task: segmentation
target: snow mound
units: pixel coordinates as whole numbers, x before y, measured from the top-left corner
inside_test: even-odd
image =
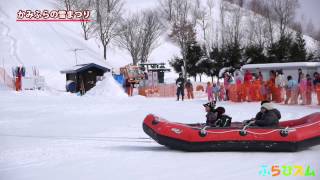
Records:
[[[124,98],[128,97],[121,86],[116,82],[110,73],[106,73],[105,75],[105,79],[102,81],[97,82],[96,86],[86,93],[86,96],[95,96],[111,98],[116,98],[116,99],[120,98]]]

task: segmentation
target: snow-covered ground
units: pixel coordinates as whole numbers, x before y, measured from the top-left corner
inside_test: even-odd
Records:
[[[314,179],[318,178],[320,171],[319,159],[320,155],[320,146],[316,146],[305,151],[293,153],[241,152],[224,152],[190,153],[170,150],[149,139],[142,129],[142,121],[149,112],[163,117],[169,120],[188,123],[205,121],[205,114],[202,105],[207,100],[203,99],[182,102],[178,102],[170,98],[153,98],[149,99],[138,96],[130,98],[125,95],[111,77],[107,76],[105,81],[99,83],[96,87],[83,97],[58,91],[64,89],[65,77],[59,71],[75,64],[75,57],[72,50],[76,48],[85,49],[78,52],[78,64],[90,62],[111,66],[115,68],[128,64],[131,60],[128,54],[115,46],[109,47],[107,62],[102,59],[102,51],[98,39],[92,38],[88,41],[82,40],[80,25],[67,23],[16,23],[16,14],[19,9],[56,9],[55,0],[13,0],[7,1],[1,0],[0,5],[0,63],[10,73],[12,66],[23,65],[30,70],[32,66],[38,66],[41,75],[45,76],[48,87],[47,91],[33,91],[13,92],[0,85],[0,180],[73,180],[138,179],[233,179],[237,178],[258,179],[266,179],[259,175],[260,165],[300,165],[305,167],[309,164],[317,173]],[[253,117],[259,108],[259,103],[236,103],[224,102],[220,104],[224,106],[236,122]],[[160,38],[161,44],[150,56],[151,62],[166,62],[175,55],[179,55],[179,49],[164,35]],[[277,105],[283,116],[283,120],[297,118],[320,110],[319,106],[289,106]],[[125,8],[133,11],[139,9],[153,7],[157,0],[127,0]],[[168,78],[177,77],[173,72]],[[283,180],[289,178],[282,176]],[[217,19],[219,15],[213,15]],[[289,179],[298,178],[293,176]]]
[[[132,179],[140,180],[145,179],[224,179],[246,178],[251,179],[266,179],[259,175],[260,165],[300,165],[305,167],[309,165],[316,170],[316,177],[297,177],[291,176],[290,179],[318,179],[319,173],[320,145],[301,152],[289,153],[248,152],[221,152],[189,153],[171,150],[164,147],[149,139],[142,129],[142,122],[147,113],[154,113],[172,121],[187,122],[205,122],[205,114],[202,105],[207,100],[203,99],[182,102],[178,102],[170,98],[146,98],[138,96],[130,98],[118,92],[116,97],[98,89],[107,87],[102,84],[95,91],[96,93],[81,97],[60,92],[26,91],[22,92],[0,91],[0,180],[66,180],[75,179],[79,180]],[[224,106],[235,121],[247,119],[254,116],[259,108],[259,103],[236,103],[224,102],[218,104]],[[283,116],[283,120],[301,117],[308,114],[319,111],[319,107],[313,106],[309,107],[277,105]],[[279,178],[288,179],[288,177],[282,176]]]

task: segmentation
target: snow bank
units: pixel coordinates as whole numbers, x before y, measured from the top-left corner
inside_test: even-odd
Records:
[[[97,82],[96,86],[86,93],[86,96],[95,96],[111,98],[123,98],[128,97],[121,86],[116,82],[110,73],[106,73],[108,74],[105,74],[105,78],[103,81]]]

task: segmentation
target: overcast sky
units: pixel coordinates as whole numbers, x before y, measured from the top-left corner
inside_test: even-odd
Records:
[[[309,19],[312,19],[313,23],[314,23],[315,27],[320,28],[320,0],[299,0],[301,8],[298,10],[298,20],[302,19],[301,18],[301,15],[304,14],[305,18],[305,22],[308,23]]]

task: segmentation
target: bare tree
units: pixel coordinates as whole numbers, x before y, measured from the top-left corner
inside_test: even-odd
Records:
[[[255,13],[262,15],[264,15],[263,12],[264,12],[263,8],[264,10],[264,0],[251,0],[249,4],[249,9]]]
[[[221,30],[220,28],[221,39],[222,47],[226,46],[225,45],[225,33],[226,29],[225,24],[225,13],[226,9],[223,0],[220,5],[220,24],[221,24],[220,26]]]
[[[140,58],[142,62],[147,62],[148,58],[151,53],[157,46],[157,41],[161,35],[163,31],[163,27],[161,23],[160,22],[159,17],[157,11],[152,10],[148,10],[148,11],[143,12],[142,26],[143,30],[142,37],[142,47],[141,51]]]
[[[294,21],[294,22],[291,23],[290,26],[292,29],[298,32],[298,31],[301,32],[303,31],[301,23],[299,22]]]
[[[63,6],[67,11],[72,10],[73,7],[75,3],[75,0],[57,0],[59,4]]]
[[[240,6],[235,6],[229,7],[227,2],[229,1],[223,0],[220,9],[221,10],[220,15],[222,25],[222,29],[221,33],[223,46],[224,48],[225,43],[228,44],[233,44],[238,43],[240,42],[241,34],[242,33],[240,23],[241,25],[241,21],[243,14],[242,14]],[[225,11],[227,11],[229,14],[227,22],[224,18]]]
[[[162,15],[163,13],[167,21],[172,21],[174,16],[174,0],[159,0],[159,2],[161,9]]]
[[[135,15],[131,15],[130,18],[126,19],[123,20],[119,31],[119,37],[117,40],[119,47],[123,48],[129,52],[132,58],[133,64],[135,65],[138,63],[139,59],[139,55],[141,47],[141,43],[142,41],[141,39],[142,29],[139,25],[141,20],[140,19],[140,15],[136,14]]]
[[[200,0],[196,0],[193,2],[195,3],[191,5],[192,7],[192,24],[196,24],[200,17],[201,12],[202,14],[201,9],[201,4]]]
[[[212,12],[214,5],[214,0],[207,0],[207,2],[206,3],[209,9],[209,13],[210,17],[212,16]]]
[[[162,33],[163,27],[159,20],[158,14],[152,10],[148,10],[139,14],[135,14],[130,16],[130,17],[123,20],[119,32],[118,45],[123,48],[129,52],[132,58],[133,64],[137,64],[139,62],[147,62],[150,54],[156,48],[158,44],[158,40]]]
[[[95,6],[97,22],[96,31],[97,32],[101,42],[103,46],[104,58],[105,59],[106,59],[106,55],[107,47],[113,38],[115,38],[118,34],[117,29],[118,31],[118,26],[120,22],[122,13],[123,1],[121,0],[96,0],[96,4]]]
[[[244,5],[244,0],[224,0],[222,1],[228,2],[232,4],[235,4],[241,7],[245,6]]]
[[[313,35],[315,32],[315,28],[313,23],[311,19],[310,18],[306,26],[305,30],[306,34],[311,35],[309,36],[313,36]]]
[[[198,14],[198,18],[197,22],[200,26],[202,30],[203,35],[203,39],[205,43],[207,40],[207,30],[209,26],[209,21],[208,23],[209,18],[207,12],[207,10],[203,7],[201,7],[201,8],[198,13],[200,14]]]
[[[279,24],[279,27],[280,37],[282,37],[286,35],[286,32],[287,28],[290,24],[294,18],[296,9],[300,6],[299,5],[298,0],[273,0],[271,1],[272,5],[272,9],[274,10],[275,14],[276,20]]]
[[[92,9],[94,8],[94,0],[89,0],[85,1],[81,0],[73,0],[74,2],[74,7],[72,9],[85,11],[88,10],[92,13]],[[83,35],[85,40],[88,40],[89,38],[90,32],[91,34],[94,28],[94,24],[93,22],[85,21],[81,21],[81,27],[83,31]],[[92,14],[89,15],[91,15],[90,17],[92,18]]]
[[[241,35],[241,31],[240,26],[242,15],[240,7],[236,7],[234,10],[233,8],[231,20],[229,24],[227,25],[228,39],[226,40],[230,41],[227,43],[230,44],[239,43],[240,41]]]
[[[179,47],[181,51],[181,54],[183,58],[183,65],[184,75],[186,78],[186,59],[187,43],[190,39],[189,37],[191,33],[190,28],[190,26],[193,31],[193,29],[196,24],[196,20],[195,20],[198,16],[198,12],[195,11],[195,4],[200,3],[200,1],[194,3],[194,1],[180,0],[160,0],[160,7],[161,11],[165,14],[166,19],[168,22],[170,28],[172,28],[172,32],[168,35]]]
[[[263,11],[262,9],[262,14],[267,18],[267,22],[268,36],[269,44],[273,44],[274,42],[274,25],[273,20],[275,15],[274,14],[272,10],[270,9],[272,9],[271,4],[266,1],[265,0]]]
[[[187,61],[186,57],[187,53],[187,49],[188,43],[194,39],[195,35],[194,31],[193,30],[195,24],[192,24],[192,9],[193,5],[191,1],[179,0],[174,0],[174,11],[175,17],[172,22],[173,25],[171,35],[170,33],[170,38],[178,45],[181,51],[183,62],[184,77],[186,78],[187,76]]]

